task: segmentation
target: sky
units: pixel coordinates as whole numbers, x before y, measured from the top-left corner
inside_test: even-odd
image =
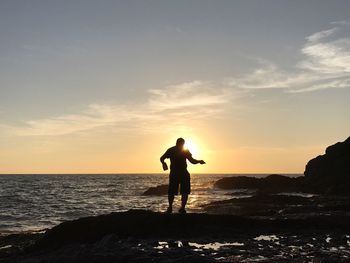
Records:
[[[188,167],[191,172],[204,173],[302,173],[308,160],[322,153],[328,145],[345,140],[350,134],[350,1],[313,1],[257,0],[217,1],[195,0],[163,1],[105,1],[75,0],[71,1],[1,0],[0,5],[0,173],[162,173],[159,157],[181,137],[185,138],[194,158],[206,160],[207,164]]]

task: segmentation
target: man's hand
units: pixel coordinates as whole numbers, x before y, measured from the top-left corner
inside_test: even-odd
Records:
[[[168,170],[168,167],[166,163],[164,162],[162,162],[163,169],[164,171]]]
[[[206,164],[204,160],[200,160],[199,163],[203,165],[204,164]]]

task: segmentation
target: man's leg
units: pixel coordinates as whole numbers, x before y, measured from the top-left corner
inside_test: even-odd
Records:
[[[177,175],[178,174],[172,174],[174,173],[170,172],[169,177],[169,183],[168,194],[168,198],[169,206],[166,212],[170,214],[173,210],[173,204],[175,196],[176,195],[178,194],[179,190],[179,179]]]
[[[175,195],[178,193],[178,183],[177,177],[176,177],[172,174],[170,174],[169,177],[168,195],[168,201],[169,205],[167,211],[165,212],[169,214],[172,213],[172,207]]]
[[[182,194],[181,201],[181,207],[179,211],[180,213],[185,214],[186,212],[185,208],[188,200],[188,196],[191,190],[190,183],[190,175],[187,170],[186,173],[182,176],[181,181],[181,196]]]
[[[169,208],[167,209],[172,210],[172,207],[174,199],[174,195],[170,194],[169,193],[168,198]]]
[[[182,203],[181,208],[181,209],[185,209],[185,207],[187,203],[188,198],[188,194],[182,194],[181,203]]]

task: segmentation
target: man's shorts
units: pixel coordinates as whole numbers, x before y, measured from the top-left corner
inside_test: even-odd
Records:
[[[179,185],[180,187],[180,194],[190,194],[191,189],[190,182],[190,175],[188,171],[186,170],[187,171],[179,172],[170,172],[169,179],[168,195],[178,195],[179,189]]]

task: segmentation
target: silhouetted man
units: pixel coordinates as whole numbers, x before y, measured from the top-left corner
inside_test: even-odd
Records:
[[[172,207],[174,199],[174,196],[178,194],[179,184],[180,186],[181,202],[182,204],[179,213],[186,213],[185,207],[187,203],[188,197],[191,190],[190,181],[190,175],[187,170],[187,166],[186,159],[187,159],[193,164],[205,164],[204,160],[197,160],[193,158],[191,153],[186,149],[184,149],[185,140],[182,138],[177,138],[176,145],[170,148],[161,156],[160,160],[163,166],[164,171],[168,170],[168,167],[165,161],[166,157],[170,159],[170,173],[169,177],[168,198],[169,206],[166,213],[172,213]]]

